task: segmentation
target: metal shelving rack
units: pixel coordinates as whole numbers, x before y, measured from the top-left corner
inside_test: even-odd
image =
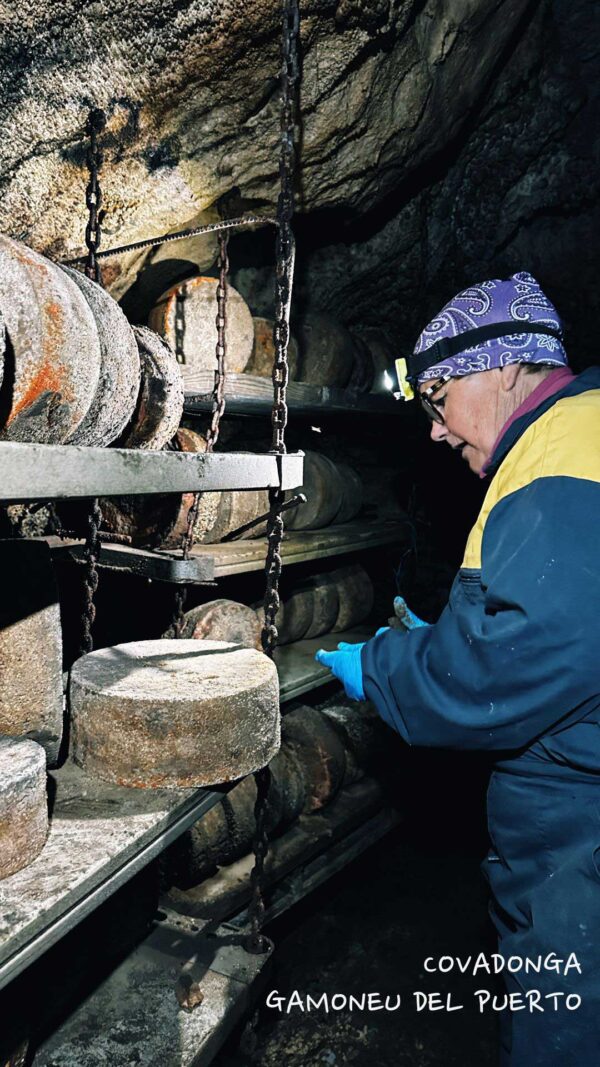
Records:
[[[221,799],[222,790],[136,790],[117,788],[91,779],[69,762],[51,774],[55,789],[49,839],[33,864],[0,882],[0,988],[4,986],[168,846],[174,840]],[[241,453],[194,455],[171,452],[154,453],[131,450],[0,442],[0,503],[166,492],[212,491],[277,488],[292,489],[302,484],[302,453],[281,455]]]

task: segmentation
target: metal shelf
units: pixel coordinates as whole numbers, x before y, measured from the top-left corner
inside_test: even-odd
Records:
[[[26,868],[0,882],[0,989],[28,966],[216,804],[227,790],[160,790],[126,789],[90,778],[70,761],[61,770],[49,772],[55,792],[51,815],[49,837],[40,855]],[[371,635],[369,631],[359,628],[343,633],[329,634],[280,648],[274,654],[279,673],[282,704],[333,680],[330,671],[313,661],[317,648],[334,649],[340,640],[360,641]]]
[[[171,493],[275,488],[292,489],[302,485],[303,452],[286,454],[222,453],[201,454],[109,448],[93,448],[71,445],[48,445],[0,441],[0,501],[12,503],[60,498]]]
[[[317,663],[314,659],[316,651],[321,648],[331,651],[336,649],[339,641],[358,643],[373,636],[374,628],[361,625],[348,631],[321,635],[320,637],[303,640],[276,649],[274,657],[280,680],[280,699],[282,704],[297,698],[310,691],[335,681],[329,669]]]
[[[287,402],[290,413],[301,415],[310,415],[362,413],[398,414],[399,406],[392,393],[359,393],[355,391],[291,381],[287,387]],[[271,412],[273,401],[273,387],[270,379],[241,373],[227,374],[225,388],[226,410],[228,414],[249,415],[262,415]],[[212,411],[213,372],[197,372],[191,381],[187,380],[184,410],[186,414],[197,415]]]
[[[58,1064],[73,1067],[96,1067],[100,1063],[120,1067],[135,1063],[183,1067],[208,1067],[230,1032],[253,1003],[262,987],[261,974],[271,954],[249,954],[243,947],[243,935],[227,924],[217,926],[162,908],[162,915],[146,938],[121,961],[37,1049],[33,1061],[34,1067],[54,1067]],[[202,1002],[194,1011],[181,1008],[177,998],[178,976],[189,979],[202,992]]]
[[[202,584],[211,583],[215,576],[213,556],[208,555],[183,559],[182,555],[159,550],[149,551],[128,546],[103,542],[97,568],[139,576],[139,577],[176,584]],[[66,539],[53,536],[44,539],[49,543],[53,558],[60,563],[66,559],[81,565],[85,563],[85,548],[82,540]]]
[[[155,790],[127,789],[92,780],[73,764],[69,763],[57,771],[50,772],[56,791],[51,816],[49,837],[41,853],[29,866],[0,882],[0,989],[4,986],[127,881],[221,799],[224,793],[214,790]]]
[[[98,1062],[120,1067],[136,1062],[194,1067],[208,1067],[237,1022],[265,989],[260,976],[271,955],[249,955],[242,946],[248,923],[246,905],[250,855],[224,868],[205,885],[223,880],[223,898],[239,896],[244,910],[228,921],[200,919],[193,890],[174,902],[171,893],[161,902],[160,917],[144,940],[61,1023],[34,1054],[33,1067],[50,1067],[68,1063],[72,1067],[97,1067]],[[266,916],[267,924],[309,894],[402,822],[396,811],[382,805],[381,790],[374,781],[365,779],[343,789],[323,810],[302,816],[285,835],[272,841]],[[187,1011],[180,1008],[175,994],[176,978],[182,973],[202,989],[203,998],[200,1010]]]

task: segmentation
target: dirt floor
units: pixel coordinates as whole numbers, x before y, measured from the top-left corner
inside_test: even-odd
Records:
[[[231,1040],[216,1062],[219,1067],[273,1067],[283,1062],[290,1067],[351,1064],[356,1067],[491,1067],[497,1063],[497,1017],[476,1011],[475,989],[499,990],[489,975],[425,974],[426,957],[466,957],[495,951],[494,932],[487,915],[487,892],[478,866],[487,846],[483,824],[483,782],[481,774],[460,776],[455,763],[420,757],[416,762],[406,822],[315,893],[277,921],[269,931],[277,946],[265,993],[259,1007],[257,1028]],[[371,991],[394,1008],[402,997],[398,1010],[335,1010],[330,1000],[334,993],[357,996]],[[415,991],[438,992],[445,1009],[449,993],[452,1006],[463,1005],[461,1010],[416,1010]],[[328,993],[329,1009],[306,1010],[306,996],[317,998]],[[265,1007],[266,993],[275,990],[282,999],[281,1010]],[[428,786],[432,774],[437,785],[434,794]]]

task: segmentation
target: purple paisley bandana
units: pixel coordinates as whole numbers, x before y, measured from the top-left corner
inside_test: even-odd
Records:
[[[425,351],[442,338],[455,336],[478,327],[515,320],[515,333],[487,341],[467,349],[421,372],[418,377],[419,384],[445,375],[461,376],[514,363],[538,363],[553,366],[567,365],[567,356],[561,340],[546,334],[535,334],[530,325],[536,322],[561,330],[562,323],[554,306],[546,296],[533,276],[526,272],[519,272],[507,280],[494,279],[482,282],[457,294],[427,326],[420,335],[415,348],[415,355]],[[531,332],[523,332],[522,327],[526,322]]]

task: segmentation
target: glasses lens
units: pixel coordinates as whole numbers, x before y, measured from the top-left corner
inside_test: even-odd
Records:
[[[441,412],[426,395],[421,394],[420,397],[421,404],[425,412],[429,419],[439,424],[444,424],[444,418]]]

